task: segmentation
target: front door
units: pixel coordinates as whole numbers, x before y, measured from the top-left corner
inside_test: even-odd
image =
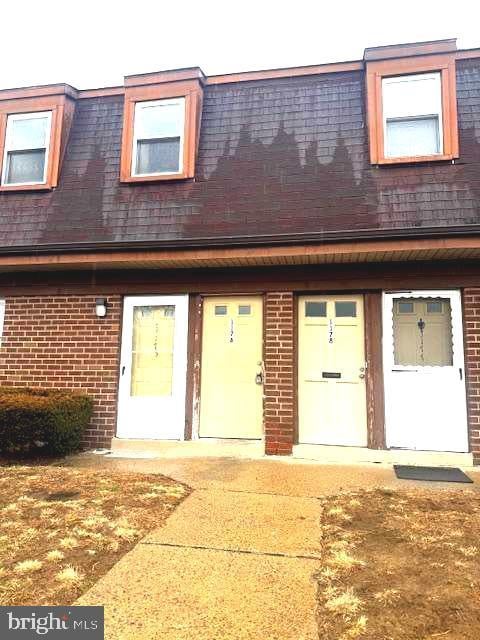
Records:
[[[299,442],[304,443],[359,446],[367,446],[364,329],[363,297],[359,295],[337,296],[310,296],[300,298],[298,308],[298,398]]]
[[[263,423],[263,378],[262,367],[263,303],[261,297],[211,297],[204,300],[201,368],[200,437],[255,439],[262,439]]]
[[[415,292],[384,294],[384,356],[386,431],[388,447],[427,450],[464,452],[468,451],[461,300],[459,291],[419,291]]]
[[[118,411],[117,438],[182,439],[184,434],[187,349],[188,295],[175,296],[150,296],[128,297],[124,298],[124,308]]]

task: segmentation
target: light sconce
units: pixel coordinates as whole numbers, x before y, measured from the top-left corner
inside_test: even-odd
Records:
[[[106,298],[96,298],[95,303],[95,312],[97,317],[102,318],[106,316],[107,310],[107,302]]]

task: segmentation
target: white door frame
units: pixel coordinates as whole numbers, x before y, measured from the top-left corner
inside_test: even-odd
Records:
[[[117,410],[117,427],[116,438],[184,440],[185,436],[186,376],[187,370],[188,317],[189,295],[151,295],[149,296],[125,296],[123,303],[123,317]],[[130,398],[130,392],[132,360],[133,320],[133,308],[137,306],[157,306],[160,305],[175,305],[175,314],[172,395],[167,398],[148,397]],[[164,421],[162,427],[155,428],[162,417]],[[138,435],[132,430],[132,425],[138,426]],[[145,422],[151,422],[151,429]]]
[[[465,452],[469,451],[466,395],[465,382],[464,340],[463,329],[461,292],[457,290],[398,290],[383,292],[383,358],[385,393],[385,434],[387,447],[391,446],[392,434],[389,430],[389,424],[392,420],[393,407],[389,405],[388,396],[393,391],[390,387],[392,372],[414,372],[421,375],[416,366],[394,365],[393,324],[393,299],[398,298],[448,298],[451,306],[452,338],[453,350],[453,362],[452,367],[458,369],[459,382],[461,386],[463,402],[462,406],[458,408],[459,412],[458,418],[459,428],[463,428],[463,444],[460,450]],[[421,367],[427,375],[438,367]],[[442,393],[443,389],[438,389],[438,393]],[[459,442],[462,437],[459,434]]]

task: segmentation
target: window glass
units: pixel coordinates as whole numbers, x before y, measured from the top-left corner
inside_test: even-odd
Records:
[[[305,317],[326,317],[327,305],[326,301],[305,301]]]
[[[430,313],[441,313],[443,309],[442,302],[440,301],[428,301],[427,304],[427,312]]]
[[[133,173],[139,175],[148,175],[166,173],[177,173],[181,172],[182,154],[182,146],[184,126],[185,102],[184,98],[161,100],[150,102],[140,102],[135,105],[134,144],[134,162]]]
[[[356,301],[335,301],[335,313],[336,317],[356,317]]]
[[[42,182],[44,177],[45,159],[45,150],[35,150],[33,151],[21,151],[9,152],[7,155],[6,178],[5,182],[8,184],[13,184],[35,182]]]
[[[171,305],[161,305],[159,306],[143,306],[135,307],[133,311],[133,328],[131,374],[131,396],[152,396],[159,397],[172,395],[175,316],[175,307]]]
[[[137,173],[142,174],[149,174],[165,172],[178,172],[179,168],[179,158],[180,138],[166,138],[161,140],[139,140],[137,146]]]
[[[395,365],[408,366],[451,366],[453,362],[451,309],[449,299],[435,300],[416,298],[413,313],[404,314],[400,312],[402,305],[411,304],[410,300],[394,299],[393,316],[394,359]],[[433,313],[428,310],[433,308],[437,310]]]
[[[238,314],[241,315],[250,315],[251,313],[251,305],[239,305],[238,310]]]
[[[442,153],[443,149],[442,136],[442,118],[441,77],[440,73],[430,73],[386,78],[382,79],[382,92],[385,139],[385,157],[397,157],[431,155]]]
[[[215,315],[221,316],[222,315],[226,315],[227,313],[227,306],[225,305],[215,305]]]
[[[426,117],[398,119],[387,119],[386,124],[386,140],[385,151],[386,157],[396,157],[415,156],[432,155],[440,153],[440,141],[439,118],[438,116]]]
[[[414,303],[410,301],[401,301],[401,300],[396,303],[397,309],[399,313],[413,313],[414,309]]]
[[[14,117],[9,116],[7,143],[10,149],[32,149],[46,147],[46,139],[48,123],[48,117],[15,119]]]

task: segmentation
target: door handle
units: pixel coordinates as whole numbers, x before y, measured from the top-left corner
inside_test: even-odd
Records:
[[[463,368],[461,367],[460,366],[459,371],[460,380],[463,380]]]
[[[360,379],[364,379],[365,378],[365,374],[364,373],[360,373],[359,376]]]
[[[263,383],[263,371],[262,373],[261,371],[257,373],[255,377],[255,383],[258,385],[262,385]]]
[[[123,365],[121,369],[121,376],[123,376],[125,372],[125,365]]]

